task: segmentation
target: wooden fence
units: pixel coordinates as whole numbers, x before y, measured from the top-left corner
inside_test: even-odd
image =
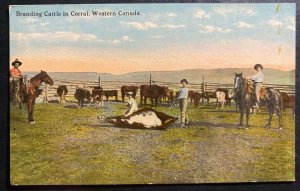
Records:
[[[179,83],[159,81],[152,80],[150,74],[150,80],[141,81],[101,81],[101,78],[99,77],[98,81],[90,81],[74,80],[54,79],[54,86],[49,86],[45,85],[42,87],[44,90],[42,94],[45,100],[49,100],[58,99],[56,90],[59,85],[66,85],[69,91],[66,97],[74,97],[76,86],[87,87],[97,86],[101,86],[105,90],[117,90],[120,97],[121,93],[120,89],[122,85],[134,85],[139,86],[143,84],[155,84],[163,86],[167,86],[171,89],[178,90],[181,84]],[[189,89],[199,92],[214,91],[218,88],[225,88],[232,89],[234,84],[212,83],[203,81],[199,83],[189,83]],[[278,90],[282,92],[286,92],[290,94],[295,94],[295,85],[289,85],[267,84],[263,84],[264,87],[273,87]],[[139,96],[139,91],[138,94]]]

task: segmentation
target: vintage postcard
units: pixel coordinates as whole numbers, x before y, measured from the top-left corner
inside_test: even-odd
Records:
[[[295,23],[296,5],[291,3],[267,4],[200,4],[125,4],[13,5],[9,6],[10,34],[10,71],[10,180],[12,185],[76,185],[222,183],[295,181]]]

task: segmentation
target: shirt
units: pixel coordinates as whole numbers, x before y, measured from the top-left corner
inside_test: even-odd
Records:
[[[17,68],[12,68],[10,71],[10,76],[13,77],[20,77],[22,75],[21,71]]]
[[[255,80],[253,81],[257,83],[262,83],[264,79],[264,75],[263,71],[260,71],[256,73],[256,74],[251,77],[251,80]]]
[[[136,111],[138,110],[138,108],[136,100],[133,98],[129,98],[128,102],[126,103],[128,103],[127,106],[128,108],[126,112],[125,111],[125,116],[129,116],[130,115]]]
[[[187,99],[188,97],[188,88],[186,87],[182,87],[179,93],[178,98],[179,99]]]

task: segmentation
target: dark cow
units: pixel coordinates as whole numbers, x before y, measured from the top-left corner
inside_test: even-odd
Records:
[[[192,104],[194,102],[194,98],[195,92],[194,90],[189,90],[188,94],[188,98]]]
[[[91,98],[91,94],[89,90],[87,89],[76,86],[76,90],[74,96],[77,101],[78,99],[78,103],[79,107],[83,107],[83,103],[85,99],[88,101],[88,105],[90,102]]]
[[[142,105],[144,100],[144,105],[146,105],[147,98],[148,98],[152,99],[152,104],[153,106],[153,98],[155,101],[155,107],[159,106],[158,105],[158,100],[165,96],[167,96],[168,92],[168,88],[164,86],[152,85],[141,85],[140,94],[140,104]]]
[[[130,86],[125,85],[121,87],[122,102],[123,101],[124,103],[124,99],[127,92],[133,92],[133,98],[135,98],[138,90],[140,88],[137,86],[132,85]]]
[[[110,96],[115,96],[115,100],[118,101],[118,90],[105,90],[104,93],[105,98],[106,96],[106,100],[108,100]]]
[[[295,115],[295,95],[292,95],[285,92],[280,92],[281,97],[282,95],[283,105],[283,112],[285,112],[285,109],[288,108],[292,108],[293,110],[293,115]]]
[[[195,92],[194,95],[193,99],[194,101],[194,108],[197,108],[199,106],[201,98],[202,98],[202,93],[198,92]]]
[[[92,91],[91,98],[93,99],[93,103],[96,103],[97,100],[98,104],[99,107],[103,105],[103,101],[104,91],[102,87],[100,86],[94,86],[93,88],[92,86]]]
[[[65,102],[65,97],[68,92],[67,86],[65,85],[59,85],[57,89],[57,93],[60,99],[59,102],[60,104],[64,104]]]
[[[203,93],[201,93],[202,102],[204,102],[204,99],[208,100],[207,101],[207,103],[209,103],[209,99],[214,98],[216,98],[216,93],[211,91],[207,91]]]
[[[167,94],[167,95],[162,97],[162,101],[167,101],[165,102],[172,103],[173,102],[176,96],[175,91],[171,89],[170,89]]]

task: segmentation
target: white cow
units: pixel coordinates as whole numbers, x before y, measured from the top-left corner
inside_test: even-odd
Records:
[[[223,108],[226,101],[226,96],[225,92],[221,91],[216,91],[216,95],[217,101],[219,104],[220,106],[221,104],[221,108]],[[218,104],[216,109],[220,109],[218,107]]]

